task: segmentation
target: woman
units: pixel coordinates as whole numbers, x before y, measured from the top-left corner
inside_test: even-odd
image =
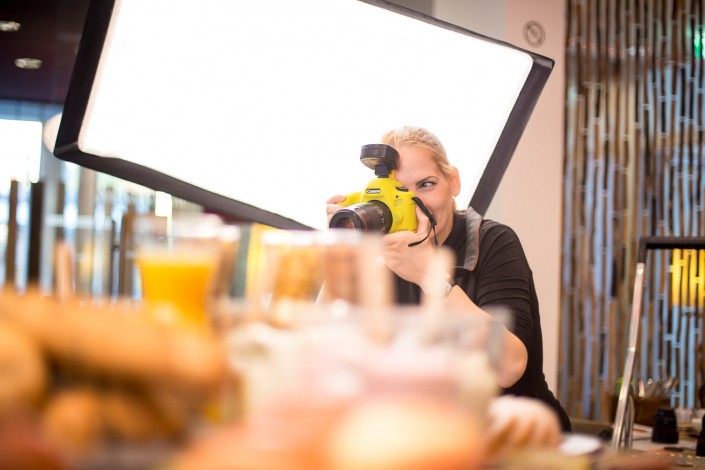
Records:
[[[443,145],[435,135],[423,128],[407,126],[386,133],[381,141],[395,148],[400,153],[400,164],[394,177],[421,199],[435,220],[433,227],[426,215],[417,207],[418,228],[416,232],[398,231],[384,236],[384,258],[387,266],[395,275],[397,303],[419,303],[422,291],[428,295],[442,297],[449,308],[461,308],[480,316],[488,316],[487,309],[496,305],[508,308],[511,313],[511,325],[504,333],[502,361],[498,371],[498,381],[505,394],[538,398],[556,411],[564,430],[570,430],[570,422],[567,415],[548,387],[543,373],[542,338],[538,302],[531,271],[518,238],[509,227],[483,218],[471,208],[457,212],[454,197],[460,193],[459,171],[450,164]],[[456,265],[453,271],[430,278],[436,246],[447,246],[455,255]],[[328,199],[326,210],[329,218],[343,207],[338,204],[345,198],[339,195]],[[430,232],[428,239],[419,244],[413,244]]]

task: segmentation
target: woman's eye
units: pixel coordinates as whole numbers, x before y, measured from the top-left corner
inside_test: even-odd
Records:
[[[426,188],[434,186],[436,183],[432,181],[424,181],[417,186],[420,188]]]

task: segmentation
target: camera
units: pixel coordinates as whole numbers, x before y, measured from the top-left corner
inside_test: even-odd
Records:
[[[391,233],[404,230],[415,231],[417,226],[415,195],[394,178],[394,171],[398,169],[400,156],[397,150],[387,144],[368,144],[361,147],[360,161],[366,166],[374,170],[376,177],[369,182],[363,191],[350,194],[340,204],[347,207],[340,210],[333,215],[329,224],[329,228],[341,228],[356,229],[370,232]]]

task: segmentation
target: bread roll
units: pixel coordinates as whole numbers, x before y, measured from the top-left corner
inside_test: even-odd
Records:
[[[114,388],[100,393],[102,417],[108,439],[129,442],[143,442],[159,440],[169,440],[177,437],[184,433],[187,423],[185,409],[173,400],[169,401],[163,400],[157,401],[154,396],[139,390],[120,388]]]
[[[365,398],[342,417],[329,435],[327,461],[329,470],[455,470],[460,469],[469,470],[479,468],[484,460],[484,448],[478,423],[471,419],[462,410],[443,401],[424,396],[407,396],[392,395],[384,397]]]
[[[47,381],[47,374],[41,353],[37,345],[24,333],[19,329],[3,321],[0,322],[0,416],[20,408],[34,407],[44,393]]]
[[[244,422],[217,429],[194,443],[177,458],[173,466],[174,470],[221,469],[238,470],[330,470],[322,461],[322,446],[338,411],[327,407],[316,408],[293,407],[289,404],[260,414]]]
[[[85,456],[96,450],[103,441],[103,424],[101,414],[101,406],[99,397],[94,391],[88,388],[75,389],[62,391],[54,395],[47,404],[42,419],[42,427],[45,434],[51,442],[55,443],[66,455],[73,457]]]
[[[211,335],[200,329],[185,329],[160,324],[148,319],[149,315],[142,309],[121,305],[101,305],[81,299],[63,304],[34,292],[21,295],[5,290],[0,295],[0,317],[24,332],[46,351],[60,361],[91,372],[135,378],[164,386],[179,387],[187,391],[200,391],[209,390],[217,386],[224,380],[227,370],[225,353],[220,343]]]
[[[57,448],[46,439],[36,421],[28,415],[6,416],[0,420],[0,469],[7,470],[69,470],[69,466]]]

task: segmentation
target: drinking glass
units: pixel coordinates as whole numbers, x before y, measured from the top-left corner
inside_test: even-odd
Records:
[[[141,300],[147,304],[152,315],[159,321],[200,328],[210,328],[212,302],[219,296],[227,295],[240,236],[238,227],[224,224],[217,215],[196,213],[176,216],[170,219],[151,217],[138,218],[135,222],[133,240],[134,259],[141,283],[140,290]]]
[[[464,311],[429,312],[422,306],[359,307],[348,303],[311,304],[307,314],[285,328],[264,322],[246,323],[228,333],[226,344],[230,364],[242,380],[244,418],[239,428],[251,438],[243,452],[266,460],[274,448],[256,448],[259,439],[277,441],[276,453],[322,468],[338,468],[330,462],[340,462],[349,457],[348,450],[355,449],[354,458],[371,459],[351,468],[374,468],[374,458],[388,458],[401,462],[397,468],[422,468],[426,458],[470,459],[459,461],[457,468],[471,468],[483,451],[482,429],[486,424],[488,404],[499,392],[495,367],[498,362],[504,321],[475,317]],[[234,450],[232,459],[237,460],[238,451]],[[455,439],[461,439],[463,444],[454,445]]]

